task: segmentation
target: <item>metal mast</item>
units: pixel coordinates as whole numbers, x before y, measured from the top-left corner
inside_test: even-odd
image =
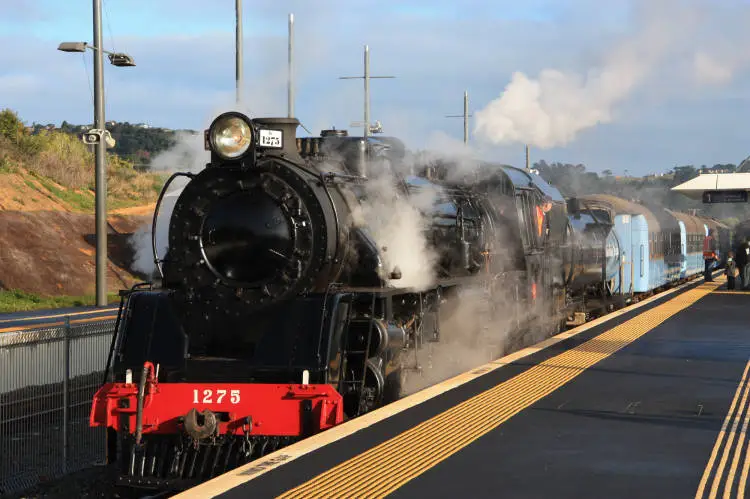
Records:
[[[289,15],[288,34],[288,118],[294,118],[294,81],[293,64],[294,32],[294,16],[291,12]]]
[[[370,134],[371,125],[370,120],[370,101],[369,80],[373,78],[395,78],[395,76],[371,76],[369,69],[369,45],[364,45],[364,75],[362,76],[339,77],[339,79],[364,79],[364,122],[362,125],[364,128],[364,137],[367,138]]]
[[[236,6],[236,84],[236,101],[238,105],[242,99],[242,91],[243,69],[242,63],[243,59],[242,44],[243,39],[242,22],[242,0],[235,0]]]
[[[468,91],[464,91],[463,106],[463,115],[446,115],[447,118],[463,118],[464,122],[464,144],[468,144],[469,132],[469,117],[474,116],[471,114],[469,114],[468,97]]]

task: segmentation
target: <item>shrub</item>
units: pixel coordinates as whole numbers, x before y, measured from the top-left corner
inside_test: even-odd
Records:
[[[22,136],[25,134],[25,127],[15,112],[9,109],[3,109],[0,113],[0,135],[8,139],[17,144]]]

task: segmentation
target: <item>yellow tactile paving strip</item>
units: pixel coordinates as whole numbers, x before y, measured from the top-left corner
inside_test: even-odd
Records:
[[[696,493],[696,498],[716,498],[720,488],[723,484],[723,498],[735,497],[744,499],[747,480],[750,469],[750,451],[748,453],[747,430],[750,419],[750,406],[748,398],[748,393],[750,389],[748,374],[750,370],[750,361],[748,361],[731,405],[718,436]],[[731,496],[732,488],[737,485],[736,496]],[[713,475],[711,486],[707,489],[709,478]],[[717,471],[712,474],[715,466]],[[740,470],[740,461],[743,462]]]
[[[574,348],[545,361],[502,383],[337,466],[280,496],[282,498],[334,497],[371,498],[385,496],[497,427],[516,414],[572,380],[586,370],[644,335],[671,317],[690,306],[723,284],[722,280],[702,284],[617,326]]]

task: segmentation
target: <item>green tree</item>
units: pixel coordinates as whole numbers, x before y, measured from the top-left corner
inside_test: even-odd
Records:
[[[23,122],[19,119],[16,113],[10,109],[3,109],[0,113],[0,135],[7,138],[17,144],[20,142],[22,136],[24,135],[25,129]]]

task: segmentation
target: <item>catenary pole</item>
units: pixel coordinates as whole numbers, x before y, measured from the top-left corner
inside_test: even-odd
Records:
[[[242,25],[242,0],[235,0],[236,4],[236,62],[236,101],[238,105],[242,100],[243,66],[242,63],[243,58],[242,43],[243,38]]]
[[[371,134],[370,126],[371,128],[370,117],[370,92],[369,87],[370,83],[370,79],[377,78],[396,78],[393,76],[371,76],[369,69],[369,45],[364,45],[364,72],[363,76],[357,76],[339,77],[339,79],[364,79],[364,122],[362,125],[364,128],[364,134],[365,139]]]
[[[451,118],[463,118],[464,132],[464,136],[463,138],[465,146],[468,144],[469,136],[469,118],[473,116],[469,111],[468,91],[465,90],[463,98],[463,115],[447,115],[444,117]]]
[[[288,40],[288,118],[294,118],[294,70],[293,66],[294,56],[294,17],[293,13],[289,13]]]

